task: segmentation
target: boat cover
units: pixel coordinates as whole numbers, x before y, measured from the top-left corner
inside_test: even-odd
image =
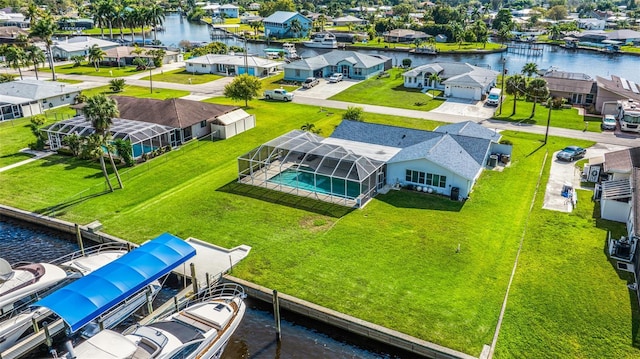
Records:
[[[64,320],[70,328],[74,332],[127,298],[161,277],[196,254],[195,249],[185,241],[170,234],[165,233],[110,263],[62,288],[32,305],[32,307],[45,307],[50,309]]]

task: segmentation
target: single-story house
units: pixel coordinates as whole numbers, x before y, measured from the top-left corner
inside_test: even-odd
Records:
[[[248,9],[252,11],[256,11],[260,10],[261,4],[256,2],[253,2],[249,4]]]
[[[384,41],[387,42],[408,43],[412,43],[416,40],[426,40],[432,37],[432,36],[420,31],[413,30],[409,29],[395,29],[383,33]]]
[[[132,65],[135,58],[139,57],[147,60],[148,63],[153,64],[153,56],[147,52],[151,50],[157,50],[154,48],[150,48],[130,46],[119,46],[105,50],[105,55],[102,63],[112,66],[121,66]],[[183,61],[183,54],[176,51],[165,50],[165,55],[163,59],[163,64],[166,64]],[[139,54],[135,54],[138,49],[143,51]]]
[[[367,21],[351,15],[346,16],[334,18],[332,20],[333,25],[336,26],[360,25],[365,25],[369,22]]]
[[[4,83],[0,83],[0,121],[8,120],[42,114],[46,110],[57,107],[74,103],[76,97],[80,92],[81,88],[65,83],[59,82],[24,79]]]
[[[235,5],[231,4],[224,4],[220,6],[218,10],[221,16],[223,16],[227,18],[239,18],[239,7]]]
[[[595,104],[595,109],[597,112],[609,114],[617,107],[617,101],[631,99],[636,102],[640,102],[640,84],[615,75],[611,75],[611,79],[604,78],[596,75],[597,93]],[[607,109],[611,106],[615,107],[612,109]]]
[[[120,46],[118,43],[93,37],[85,36],[76,36],[78,37],[73,37],[62,40],[53,40],[52,52],[54,59],[69,60],[74,56],[87,56],[90,48],[96,45],[104,51]]]
[[[598,42],[603,43],[603,41],[618,41],[622,43],[634,43],[640,41],[640,32],[632,30],[626,29],[609,31],[597,30],[591,30],[582,32],[575,35],[580,41],[593,42]]]
[[[295,130],[268,142],[239,158],[239,182],[269,188],[349,206],[361,207],[384,187],[396,187],[401,186],[426,188],[427,192],[450,196],[455,200],[467,198],[492,153],[511,154],[512,146],[497,143],[501,136],[496,132],[473,122],[466,122],[442,126],[434,131],[427,131],[384,125],[345,120],[334,131],[327,139],[308,132]]]
[[[586,30],[604,30],[606,25],[606,21],[594,18],[580,18],[576,20],[577,22],[578,28]]]
[[[543,77],[546,82],[552,97],[560,97],[568,100],[572,104],[583,105],[588,106],[594,104],[597,91],[597,86],[596,81],[586,74],[581,73],[552,70],[545,73]]]
[[[346,78],[359,79],[366,79],[384,71],[387,59],[352,51],[335,50],[324,54],[309,58],[300,59],[284,65],[284,80],[291,81],[300,81],[310,77],[327,77],[334,73],[342,73]]]
[[[21,35],[26,36],[28,35],[28,32],[19,27],[15,26],[2,26],[0,29],[0,44],[14,43],[18,40]]]
[[[265,36],[269,37],[284,38],[290,38],[307,37],[312,27],[312,20],[311,20],[297,12],[278,11],[263,19],[263,24]],[[300,31],[297,32],[293,31],[291,25],[296,20],[300,26]]]
[[[445,96],[475,100],[481,100],[483,95],[489,92],[496,82],[498,72],[489,69],[471,65],[467,63],[453,63],[437,62],[420,66],[408,71],[403,74],[404,80],[404,87],[411,88],[431,88],[444,90]],[[437,81],[431,77],[435,73],[441,79]]]
[[[246,73],[258,77],[264,77],[281,70],[283,63],[255,56],[231,55],[208,54],[198,57],[185,60],[187,72],[196,73],[219,74],[230,76]]]
[[[133,151],[133,157],[137,158],[158,148],[167,146],[176,147],[192,139],[208,136],[221,139],[228,138],[255,127],[255,117],[247,113],[239,107],[214,104],[183,99],[172,99],[162,100],[121,96],[112,96],[117,104],[119,112],[119,118],[114,120],[114,125],[110,130],[113,137],[128,140],[132,143]],[[91,134],[93,130],[88,122],[84,117],[83,110],[85,103],[73,106],[77,112],[77,116],[69,120],[61,121],[46,128],[50,144],[53,150],[60,148],[64,137],[74,133],[84,136]]]

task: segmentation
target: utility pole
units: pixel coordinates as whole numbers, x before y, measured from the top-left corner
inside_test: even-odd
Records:
[[[150,93],[153,93],[153,89],[152,76],[152,68],[149,68],[150,74],[149,78],[150,80]]]
[[[504,83],[506,74],[505,71],[506,58],[503,56],[501,60],[502,64],[502,72],[501,74],[502,78],[501,91],[499,105],[499,113],[497,114],[501,115],[502,111],[503,98],[504,88]]]
[[[544,141],[544,145],[548,144],[547,143],[548,135],[549,133],[550,121],[552,106],[552,102],[551,98],[547,101],[548,109],[548,114],[546,128]]]

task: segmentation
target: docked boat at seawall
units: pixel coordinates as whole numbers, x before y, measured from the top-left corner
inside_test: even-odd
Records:
[[[290,61],[297,60],[301,58],[298,54],[294,43],[284,43],[283,46],[283,50],[285,53],[285,59]]]
[[[337,39],[334,34],[327,32],[323,33],[319,33],[315,34],[313,38],[309,41],[303,41],[304,46],[314,48],[337,49],[338,45]]]
[[[181,358],[220,358],[231,336],[240,324],[246,310],[244,289],[240,286],[235,284],[224,284],[213,289],[210,294],[192,304],[187,303],[184,309],[175,312],[144,326],[134,326],[128,329],[122,334],[109,330],[105,330],[77,346],[72,352],[67,353],[66,358],[88,359],[99,358],[153,358],[162,359],[173,358],[179,354]]]

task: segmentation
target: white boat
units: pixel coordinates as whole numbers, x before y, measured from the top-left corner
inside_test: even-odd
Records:
[[[88,359],[101,358],[107,359],[130,358],[149,358],[164,359],[178,357],[187,359],[194,358],[219,358],[234,331],[236,330],[244,315],[246,308],[244,301],[245,296],[243,288],[234,284],[224,284],[212,290],[211,294],[195,304],[186,303],[186,308],[176,312],[145,326],[135,326],[128,329],[122,334],[109,330],[102,331],[93,337],[82,343],[66,354],[66,358]]]
[[[314,48],[337,49],[338,43],[335,36],[331,33],[325,32],[327,33],[318,33],[309,41],[303,41],[304,46]]]
[[[41,291],[48,289],[67,278],[67,272],[63,269],[55,265],[44,263],[36,263],[20,265],[13,267],[5,260],[0,258],[0,318],[6,314],[14,310],[15,306],[20,304],[19,302]]]
[[[285,58],[289,60],[295,60],[300,59],[300,57],[297,53],[296,49],[295,44],[291,43],[284,43],[283,46],[283,50],[285,53]]]

